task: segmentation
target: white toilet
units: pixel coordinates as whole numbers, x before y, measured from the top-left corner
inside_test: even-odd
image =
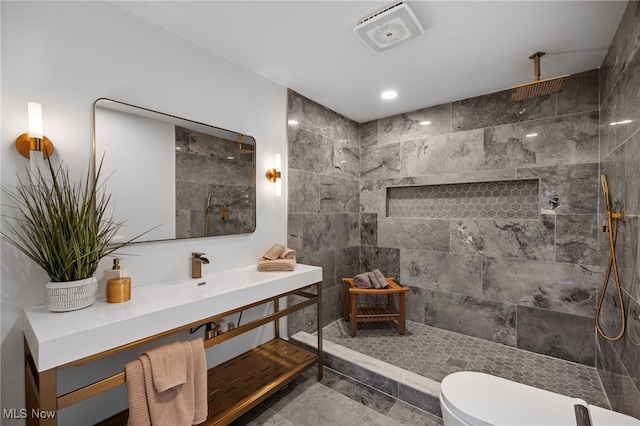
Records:
[[[562,395],[486,374],[477,372],[462,371],[454,373],[445,377],[441,384],[440,401],[444,426],[532,425],[539,426],[549,425],[640,426],[640,420],[623,414],[588,404],[583,400]],[[581,415],[584,421],[578,422],[577,415]],[[585,408],[574,408],[575,404]]]

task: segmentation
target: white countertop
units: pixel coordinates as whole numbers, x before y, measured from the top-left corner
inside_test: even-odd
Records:
[[[113,304],[107,303],[104,295],[100,296],[92,306],[75,311],[56,313],[48,311],[45,305],[24,309],[24,333],[38,370],[40,372],[150,336],[246,305],[322,281],[322,268],[298,263],[293,272],[257,272],[256,265],[206,274],[200,279],[175,280],[132,288],[131,301]]]

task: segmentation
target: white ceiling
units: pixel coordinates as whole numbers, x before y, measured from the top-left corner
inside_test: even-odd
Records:
[[[542,79],[599,68],[625,9],[626,1],[406,1],[425,29],[424,35],[416,40],[383,53],[375,53],[354,34],[353,28],[358,21],[381,7],[396,2],[382,1],[137,1],[115,2],[121,7],[226,59],[293,90],[356,121],[360,122],[493,92],[533,80],[533,61],[527,58],[535,51],[547,52],[541,59]],[[386,89],[395,89],[400,95],[394,100],[383,101],[378,95]]]

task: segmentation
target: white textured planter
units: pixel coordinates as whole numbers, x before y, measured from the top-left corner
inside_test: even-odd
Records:
[[[46,285],[46,305],[49,310],[55,312],[63,312],[81,309],[92,305],[96,299],[98,284],[98,280],[94,277],[91,278],[68,282],[48,282]]]

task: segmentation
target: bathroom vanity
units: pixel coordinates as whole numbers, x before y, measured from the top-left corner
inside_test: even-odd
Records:
[[[124,364],[121,372],[59,396],[57,371],[71,366],[88,364],[143,345],[147,348],[158,340],[263,304],[272,304],[267,314],[222,334],[204,340],[204,346],[208,348],[267,324],[273,324],[275,337],[243,354],[210,369],[208,373],[208,387],[209,415],[205,425],[227,424],[259,404],[313,365],[318,366],[318,379],[322,378],[322,359],[321,294],[322,268],[298,264],[294,272],[258,272],[254,266],[206,274],[202,278],[152,284],[133,288],[131,301],[109,305],[102,297],[89,308],[65,313],[51,313],[44,305],[25,309],[24,325],[25,349],[25,387],[28,413],[52,413],[125,383]],[[318,346],[315,352],[297,346],[280,337],[280,319],[296,311],[316,304],[318,331]],[[27,425],[57,425],[57,417],[28,418]],[[126,411],[99,423],[106,425],[126,424]],[[280,299],[289,295],[297,295],[295,304],[280,308]],[[240,390],[234,384],[241,377],[246,385]]]

